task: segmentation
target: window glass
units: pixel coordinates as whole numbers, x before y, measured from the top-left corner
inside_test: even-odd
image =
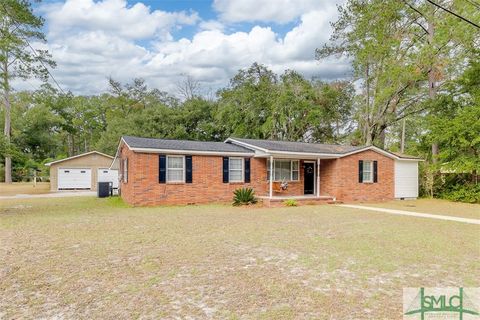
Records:
[[[295,181],[299,180],[299,175],[298,171],[292,171],[292,180]]]
[[[242,159],[231,158],[230,161],[230,169],[235,170],[235,169],[237,170],[242,169]]]
[[[183,168],[183,157],[170,157],[169,155],[168,160],[168,168],[171,169],[179,169]]]
[[[274,181],[282,181],[299,180],[299,160],[274,160]],[[270,160],[267,160],[267,182],[270,178]]]
[[[275,164],[275,180],[280,181],[286,180],[290,180],[291,178],[291,161],[287,160],[277,160]]]
[[[294,160],[293,162],[292,160],[292,180],[299,180],[299,162],[298,160]]]
[[[243,180],[243,158],[230,158],[229,161],[229,181],[232,182],[242,182]]]
[[[184,180],[184,160],[183,156],[168,156],[167,159],[167,181],[170,182],[183,182]]]
[[[298,170],[299,162],[297,159],[296,161],[292,161],[292,170]]]
[[[363,161],[363,182],[373,182],[372,161]]]

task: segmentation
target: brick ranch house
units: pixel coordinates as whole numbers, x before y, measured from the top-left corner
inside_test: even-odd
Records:
[[[112,165],[120,165],[120,193],[125,202],[135,206],[148,206],[168,204],[193,204],[232,201],[234,190],[243,187],[252,187],[259,198],[269,206],[293,198],[301,202],[311,203],[334,200],[349,201],[378,201],[396,199],[417,198],[418,191],[418,158],[392,153],[373,146],[354,146],[248,139],[230,138],[223,142],[210,142],[156,139],[124,136],[120,141],[115,158]]]

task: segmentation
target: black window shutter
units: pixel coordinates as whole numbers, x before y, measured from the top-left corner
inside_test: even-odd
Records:
[[[166,156],[164,155],[159,155],[159,183],[166,183]]]
[[[377,174],[378,170],[376,169],[378,169],[378,165],[377,161],[373,161],[373,182],[376,183],[378,182]]]
[[[223,183],[228,183],[229,181],[229,158],[227,157],[223,157]]]
[[[246,183],[250,183],[250,158],[245,158],[244,161],[244,182]]]
[[[363,160],[359,160],[359,183],[362,183],[363,181]]]
[[[192,183],[192,156],[185,156],[185,167],[186,165],[185,172],[185,182],[188,183]]]

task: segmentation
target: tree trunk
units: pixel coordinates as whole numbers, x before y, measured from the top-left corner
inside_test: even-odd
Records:
[[[373,145],[373,141],[375,137],[374,132],[374,128],[368,125],[365,129],[365,142],[366,146],[370,146]]]
[[[379,132],[378,141],[378,146],[383,149],[385,148],[386,133],[385,130],[387,129],[382,129],[380,133]]]
[[[373,131],[370,124],[370,93],[369,72],[369,65],[368,62],[366,68],[365,72],[366,90],[366,98],[365,127],[364,131],[365,135],[365,142],[367,146],[369,146],[373,144]]]
[[[429,96],[431,100],[435,99],[436,95],[435,78],[435,71],[434,64],[432,61],[428,75],[429,95]],[[428,41],[430,46],[432,47],[433,43],[434,29],[433,21],[429,21],[428,24]],[[434,141],[432,144],[432,161],[433,163],[437,163],[438,156],[439,152],[439,148],[438,143]],[[433,56],[432,59],[434,58]]]
[[[9,95],[10,91],[8,79],[8,61],[6,58],[3,63],[4,87],[4,97],[5,115],[4,134],[7,144],[7,148],[10,148],[11,126],[11,110],[10,97]],[[7,149],[5,155],[5,183],[12,183],[12,165],[11,161],[10,150]]]
[[[405,149],[405,132],[406,120],[404,117],[402,125],[401,140],[400,152],[403,154]]]

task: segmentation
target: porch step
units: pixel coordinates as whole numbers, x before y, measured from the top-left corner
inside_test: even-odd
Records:
[[[275,197],[271,198],[267,197],[259,197],[263,204],[268,207],[278,207],[287,206],[283,203],[287,200],[295,200],[298,205],[310,205],[327,204],[331,204],[336,203],[335,198],[330,196],[322,196],[318,197],[314,196],[305,196],[287,197],[281,196],[283,197]]]

